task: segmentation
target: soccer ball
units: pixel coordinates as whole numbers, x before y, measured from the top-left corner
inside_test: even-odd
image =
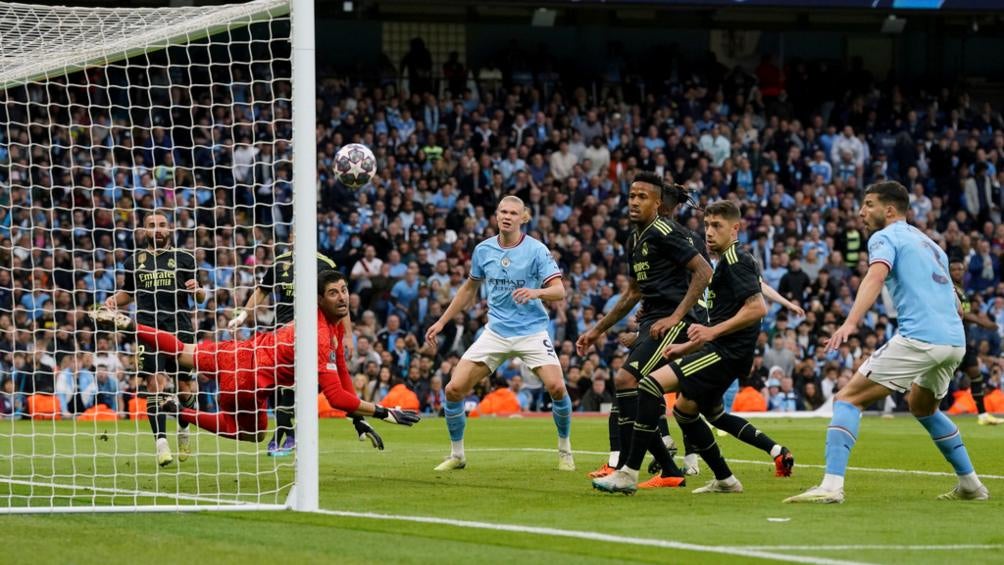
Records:
[[[334,164],[335,171],[340,182],[352,189],[357,189],[368,183],[376,171],[376,158],[370,149],[364,145],[354,143],[343,146],[336,154]]]

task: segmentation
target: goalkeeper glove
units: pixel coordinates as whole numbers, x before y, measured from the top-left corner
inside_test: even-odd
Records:
[[[408,426],[412,426],[422,420],[417,412],[406,410],[392,409],[388,409],[381,406],[376,406],[374,412],[374,417],[391,423]]]
[[[352,422],[358,435],[359,441],[363,441],[369,439],[375,449],[384,450],[384,444],[381,437],[372,426],[361,417],[353,417]]]
[[[248,317],[248,311],[242,308],[236,308],[233,312],[233,319],[227,324],[227,328],[232,331],[233,331],[242,326]]]

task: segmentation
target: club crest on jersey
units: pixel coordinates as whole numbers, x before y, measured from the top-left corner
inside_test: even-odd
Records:
[[[504,256],[500,261],[500,263],[503,268],[507,268],[510,266],[511,262],[510,258],[508,256]]]
[[[176,266],[176,262],[174,258],[168,260],[167,265],[169,269],[174,269]]]
[[[647,242],[643,242],[641,249],[641,252],[643,256],[647,256],[649,251],[648,250]]]
[[[147,258],[147,253],[143,252],[139,254],[137,262],[141,264],[145,263]]]

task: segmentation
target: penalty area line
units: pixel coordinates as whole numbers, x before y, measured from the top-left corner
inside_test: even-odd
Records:
[[[717,547],[666,540],[615,535],[595,532],[488,522],[472,521],[425,516],[400,515],[321,509],[316,513],[341,517],[388,521],[398,521],[517,533],[568,538],[610,543],[642,546],[764,559],[768,560],[819,565],[863,565],[859,562],[776,553],[763,550],[738,547]]]

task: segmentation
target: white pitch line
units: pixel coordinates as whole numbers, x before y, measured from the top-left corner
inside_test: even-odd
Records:
[[[101,487],[85,485],[71,485],[67,484],[13,479],[0,477],[0,483],[16,485],[50,488],[61,490],[86,490],[98,493],[105,493],[156,498],[169,498],[178,501],[207,502],[218,504],[226,504],[236,506],[246,505],[250,503],[239,501],[231,501],[204,496],[175,493],[164,493],[148,491],[132,490],[109,487]]]
[[[868,550],[917,551],[943,551],[966,550],[997,550],[1004,549],[1004,544],[957,544],[935,545],[875,545],[860,544],[856,545],[761,545],[739,546],[722,546],[732,549],[744,549],[780,551],[784,550],[799,551],[835,551]]]
[[[955,473],[902,469],[859,467],[851,466],[846,469],[852,471],[879,473],[908,474],[925,476],[956,477]],[[556,452],[557,449],[520,447],[521,448],[469,448],[465,451],[482,452],[509,452],[514,451],[537,452]],[[753,460],[733,459],[726,458],[728,462],[733,463],[773,466],[774,462]],[[607,456],[610,452],[572,450],[575,454]],[[806,468],[825,469],[825,465],[796,463],[796,468]],[[1004,480],[1004,475],[979,474],[980,479]]]
[[[863,565],[858,562],[768,552],[763,550],[734,547],[722,547],[701,545],[667,540],[623,536],[594,532],[530,526],[451,519],[426,516],[397,515],[320,509],[318,513],[335,516],[376,520],[399,521],[452,526],[457,527],[571,538],[602,542],[644,546],[765,559],[766,560],[823,565]]]

